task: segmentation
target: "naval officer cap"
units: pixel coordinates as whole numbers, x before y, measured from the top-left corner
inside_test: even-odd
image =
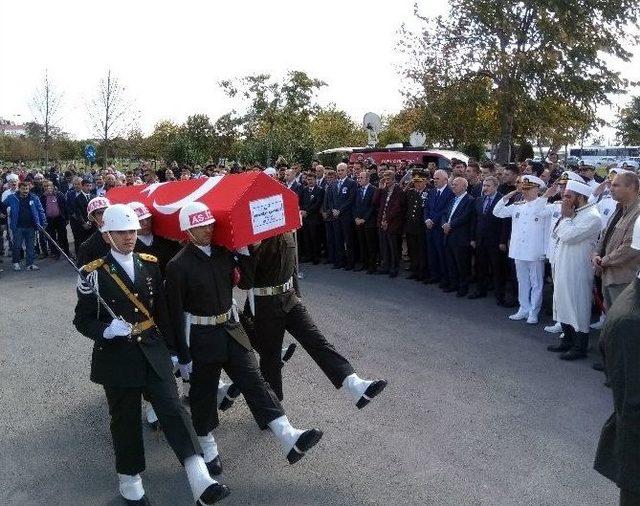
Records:
[[[543,180],[536,176],[530,175],[522,175],[521,180],[522,184],[528,188],[532,188],[536,186],[540,188],[545,188],[546,186]]]
[[[583,195],[587,197],[591,196],[592,192],[593,192],[593,188],[586,184],[578,182],[579,181],[569,180],[567,184],[566,189],[567,190]]]
[[[570,180],[571,180],[583,183],[584,179],[578,174],[572,171],[567,170],[563,172],[558,180],[558,184],[565,184]]]

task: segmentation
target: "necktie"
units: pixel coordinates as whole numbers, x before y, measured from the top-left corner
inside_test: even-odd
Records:
[[[487,214],[491,201],[491,197],[486,195],[483,210],[483,214]]]

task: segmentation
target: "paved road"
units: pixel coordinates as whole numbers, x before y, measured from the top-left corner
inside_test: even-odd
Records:
[[[356,504],[492,505],[497,504],[599,505],[616,504],[617,488],[591,469],[599,431],[611,408],[610,392],[602,386],[602,376],[589,368],[590,362],[564,363],[543,349],[552,340],[540,328],[506,320],[507,313],[489,300],[463,301],[412,281],[336,271],[320,266],[306,268],[302,288],[309,308],[331,342],[349,358],[363,377],[385,377],[391,382],[382,397],[360,412],[340,391],[336,391],[307,356],[297,352],[285,371],[285,403],[290,419],[300,426],[318,426],[326,435],[314,451],[294,467],[289,467],[270,433],[259,431],[242,400],[224,415],[216,434],[225,467],[223,478],[233,493],[223,504],[351,505]],[[0,279],[2,317],[0,321],[2,380],[0,423],[1,444],[0,505],[117,505],[118,501],[103,391],[88,380],[91,342],[75,332],[70,322],[75,301],[74,276],[63,262],[44,261],[40,272],[4,273]],[[157,505],[192,504],[186,480],[164,440],[146,432],[147,470],[143,476],[148,494]]]

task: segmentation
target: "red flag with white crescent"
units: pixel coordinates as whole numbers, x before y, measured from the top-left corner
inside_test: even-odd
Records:
[[[191,202],[198,201],[207,205],[215,218],[212,241],[233,250],[276,235],[301,227],[298,195],[272,178],[260,172],[247,172],[245,173],[188,180],[113,188],[108,191],[107,196],[112,203],[129,203],[135,201],[143,202],[153,215],[153,233],[174,240],[183,240],[187,238],[186,234],[180,231],[178,215],[181,208]]]

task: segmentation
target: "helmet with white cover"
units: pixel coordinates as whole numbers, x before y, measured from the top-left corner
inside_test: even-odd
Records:
[[[213,224],[215,220],[210,210],[206,204],[195,201],[197,202],[192,202],[182,207],[179,213],[179,222],[181,231],[186,231],[193,228],[206,225]]]
[[[134,210],[139,220],[140,220],[152,217],[151,213],[145,204],[137,201],[128,203],[129,207]]]
[[[109,200],[105,197],[95,197],[88,202],[87,207],[87,215],[90,216],[94,211],[108,208],[111,204]]]
[[[103,215],[103,224],[101,228],[101,232],[126,231],[139,230],[140,228],[139,220],[135,212],[127,204],[114,204],[106,209]]]

